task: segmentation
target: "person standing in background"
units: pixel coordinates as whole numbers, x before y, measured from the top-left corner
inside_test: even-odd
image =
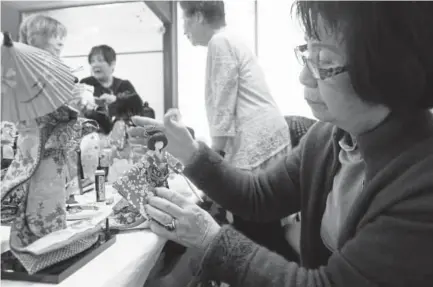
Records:
[[[235,167],[254,172],[261,170],[287,154],[291,148],[289,129],[269,90],[264,74],[255,55],[237,36],[232,34],[226,29],[225,6],[223,1],[181,1],[179,6],[183,9],[184,27],[184,33],[194,46],[207,46],[206,82],[205,87],[205,101],[207,117],[212,141],[212,148],[221,155]],[[272,237],[269,233],[280,225],[276,222],[274,228],[267,224],[246,221],[234,214],[233,223],[235,227],[249,237],[254,239],[265,245],[272,245],[267,237]]]
[[[226,159],[236,166],[246,170],[253,170],[260,169],[271,161],[279,154],[285,154],[290,146],[290,141],[288,127],[275,102],[270,92],[262,70],[253,52],[235,36],[226,29],[224,1],[181,1],[180,5],[183,11],[184,25],[184,33],[194,46],[207,46],[206,84],[205,93],[206,110],[212,141],[213,149],[225,155]]]
[[[143,103],[142,99],[136,92],[134,87],[130,81],[117,78],[112,75],[116,65],[116,53],[113,48],[107,45],[100,45],[92,48],[88,56],[88,61],[91,67],[92,76],[82,79],[80,82],[94,87],[94,96],[98,107],[94,110],[84,112],[86,117],[95,120],[99,123],[101,131],[105,134],[109,134],[112,129],[112,117],[118,114],[117,109],[126,109],[138,106],[142,107]]]

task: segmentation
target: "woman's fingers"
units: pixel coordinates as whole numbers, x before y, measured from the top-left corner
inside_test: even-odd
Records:
[[[161,122],[151,118],[145,117],[135,116],[131,118],[132,122],[137,126],[142,127],[144,127],[149,130],[149,128],[151,128],[163,131],[164,129],[164,124]]]
[[[130,142],[131,150],[133,151],[133,155],[140,156],[140,157],[146,154],[148,150],[146,146],[146,144],[144,140],[140,141],[139,142],[138,139],[136,143],[132,142]]]
[[[149,205],[158,209],[170,215],[174,218],[178,218],[182,217],[184,212],[183,212],[182,208],[177,205],[176,204],[171,202],[166,199],[154,196],[154,197],[149,198]]]
[[[144,138],[137,137],[133,138],[135,137],[131,137],[129,138],[129,142],[131,145],[142,146],[146,146],[148,142],[148,139]]]
[[[172,240],[176,240],[177,236],[176,235],[176,230],[172,231],[167,230],[167,229],[157,222],[153,221],[155,220],[150,220],[149,223],[151,231],[160,236],[164,238]]]
[[[145,208],[148,215],[151,219],[155,220],[161,224],[163,225],[167,225],[171,224],[174,219],[173,217],[166,213],[150,205],[147,205],[146,208]]]
[[[174,122],[181,122],[181,115],[178,109],[172,109],[174,108],[170,109],[169,109],[164,116],[164,123],[165,125],[170,124]]]
[[[171,202],[182,208],[183,207],[190,204],[190,203],[185,197],[178,193],[172,190],[165,188],[160,188],[162,187],[154,189],[157,196],[167,200],[170,202]]]
[[[153,128],[154,127],[147,128],[149,127],[144,127],[138,126],[136,127],[129,127],[127,131],[130,136],[133,137],[137,137],[141,138],[142,137],[146,137],[146,139],[149,135],[148,134],[151,128],[152,130]]]

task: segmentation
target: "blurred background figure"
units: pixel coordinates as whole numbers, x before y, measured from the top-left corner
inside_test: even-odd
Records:
[[[290,152],[291,148],[289,129],[285,120],[271,94],[262,69],[254,53],[234,34],[226,27],[226,17],[224,1],[182,1],[178,3],[183,10],[184,28],[184,33],[192,45],[207,47],[206,79],[205,86],[205,105],[213,149],[221,155],[235,167],[254,172],[262,170]],[[234,215],[233,222],[235,227],[249,237],[268,247],[273,243],[270,235],[275,228],[279,228],[280,222],[264,223],[250,222]],[[221,215],[213,214],[222,219]],[[228,220],[232,220],[229,213]]]
[[[92,48],[88,56],[88,63],[90,64],[92,76],[82,79],[81,83],[87,84],[94,87],[94,95],[96,103],[99,106],[93,110],[86,111],[85,116],[98,122],[100,127],[100,131],[105,134],[109,134],[113,127],[113,117],[118,117],[120,113],[123,115],[127,112],[134,110],[133,113],[141,116],[143,107],[143,101],[136,92],[134,87],[130,81],[117,78],[113,76],[116,64],[116,53],[113,48],[107,45],[100,45]]]
[[[55,19],[48,16],[40,15],[33,15],[26,18],[20,26],[19,41],[26,44],[45,50],[58,57],[60,57],[62,51],[64,46],[64,42],[67,35],[67,30],[65,26],[61,23]]]

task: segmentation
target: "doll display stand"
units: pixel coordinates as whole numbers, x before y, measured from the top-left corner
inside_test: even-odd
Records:
[[[98,241],[91,247],[75,256],[40,271],[32,275],[29,274],[10,251],[8,246],[2,246],[1,263],[1,280],[32,282],[54,284],[58,284],[73,274],[115,243],[116,239],[115,233],[110,229],[108,217],[112,212],[112,207],[122,198],[108,185],[106,190],[107,194],[107,199],[112,198],[111,204],[101,203],[95,203],[95,194],[92,192],[76,196],[81,205],[92,204],[99,207],[100,210],[92,217],[96,222],[106,223],[103,229],[100,233]],[[69,224],[75,224],[77,215],[73,214],[67,216]],[[8,235],[2,233],[2,237]]]
[[[99,239],[92,247],[77,255],[53,266],[47,268],[32,275],[29,275],[21,264],[13,255],[10,251],[3,252],[1,255],[1,276],[2,280],[23,281],[43,283],[58,284],[70,276],[115,243],[116,237],[109,231],[108,220],[106,220],[106,225],[103,231],[100,232]]]

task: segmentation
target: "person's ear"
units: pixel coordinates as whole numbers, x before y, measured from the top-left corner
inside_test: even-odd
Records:
[[[116,61],[112,61],[112,63],[110,65],[112,72],[114,72],[116,64]]]
[[[200,12],[196,12],[194,16],[195,16],[195,21],[200,24],[204,24],[204,21],[205,19],[202,13]]]

